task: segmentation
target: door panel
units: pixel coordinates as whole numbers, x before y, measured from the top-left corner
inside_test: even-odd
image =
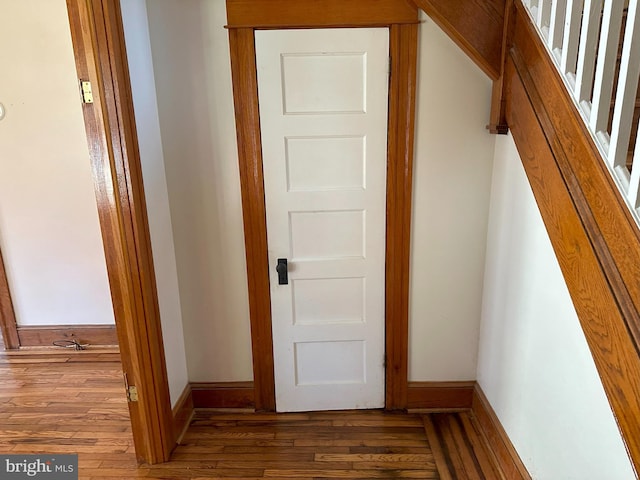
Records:
[[[384,277],[387,107],[388,97],[388,29],[323,29],[304,30],[255,31],[270,271],[277,410],[282,411],[375,408],[384,406]],[[275,268],[278,258],[288,258],[289,283],[280,286]]]

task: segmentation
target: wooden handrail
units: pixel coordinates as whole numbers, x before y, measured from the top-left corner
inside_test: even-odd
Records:
[[[610,171],[637,222],[640,226],[640,169],[632,169],[636,148],[640,159],[640,145],[637,140],[638,111],[637,104],[640,69],[640,3],[636,0],[629,2],[610,1],[604,2],[592,0],[584,2],[561,0],[538,2],[523,0],[524,9],[528,11],[544,44],[550,52],[571,96],[574,100]]]

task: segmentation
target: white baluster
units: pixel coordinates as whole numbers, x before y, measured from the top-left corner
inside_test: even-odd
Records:
[[[575,97],[581,107],[585,110],[590,107],[591,91],[595,66],[595,61],[602,6],[602,0],[585,0],[584,7],[577,66],[576,76]]]
[[[562,52],[560,63],[561,73],[565,75],[574,88],[575,86],[575,76],[577,65],[578,50],[580,38],[580,33],[584,0],[568,0],[566,11]]]
[[[616,172],[626,170],[625,165],[629,144],[640,70],[640,24],[638,0],[630,0],[628,9],[627,20],[624,36],[617,90],[613,117],[611,137],[607,159]],[[637,204],[638,193],[636,188],[629,191],[631,204]],[[639,172],[635,169],[636,177]]]
[[[538,0],[538,7],[537,11],[536,22],[545,39],[549,39],[549,29],[551,12],[552,0]]]
[[[562,53],[565,23],[567,0],[557,0],[552,4],[549,31],[549,37],[548,41],[550,49],[556,58],[556,62],[560,60]]]
[[[611,105],[612,91],[613,87],[623,13],[624,2],[617,0],[605,0],[605,4],[602,19],[602,23],[595,76],[593,96],[589,126],[596,135],[607,130]]]

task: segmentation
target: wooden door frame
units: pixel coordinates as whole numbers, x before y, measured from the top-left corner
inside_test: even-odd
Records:
[[[20,345],[18,334],[17,323],[6,272],[1,249],[0,250],[0,329],[2,333],[5,349],[18,349]]]
[[[125,383],[137,387],[138,401],[128,402],[136,454],[139,461],[152,464],[168,461],[176,439],[173,424],[149,230],[134,116],[120,5],[119,0],[67,0],[68,11],[78,79],[91,81],[95,103],[82,105],[105,255]]]
[[[267,248],[266,217],[254,35],[256,29],[324,28],[337,27],[389,27],[391,70],[389,94],[386,212],[385,344],[386,365],[385,408],[389,410],[406,410],[408,391],[408,331],[410,242],[416,82],[417,78],[418,8],[409,0],[321,0],[310,2],[296,0],[227,0],[227,12],[243,210],[253,359],[255,407],[259,411],[275,411],[275,391],[273,345],[271,317],[269,267]]]

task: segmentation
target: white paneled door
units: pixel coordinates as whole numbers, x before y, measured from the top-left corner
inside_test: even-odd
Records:
[[[388,28],[370,29],[336,29],[256,31],[256,46],[267,219],[277,411],[289,411],[376,408],[384,406],[384,279],[388,80]]]

